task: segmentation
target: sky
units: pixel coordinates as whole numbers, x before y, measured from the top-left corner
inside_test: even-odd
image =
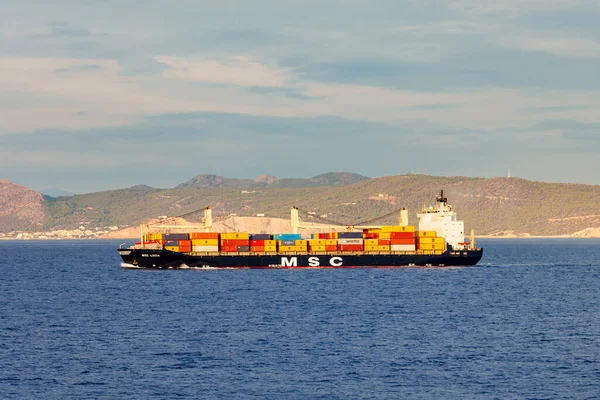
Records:
[[[510,175],[538,181],[600,184],[600,3],[596,0],[349,0],[255,1],[145,0],[62,0],[55,2],[32,0],[0,1],[0,178],[38,190],[58,188],[79,194],[144,184],[159,188],[171,188],[201,173],[236,178],[254,178],[264,173],[280,177],[306,178],[332,171],[353,172],[372,177],[414,173],[448,176],[496,177]]]

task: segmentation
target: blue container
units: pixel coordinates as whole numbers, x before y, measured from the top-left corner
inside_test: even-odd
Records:
[[[281,240],[300,240],[301,238],[301,234],[277,234],[276,237],[276,239]]]
[[[342,239],[353,239],[362,238],[363,236],[362,232],[342,232],[338,233],[338,238]]]

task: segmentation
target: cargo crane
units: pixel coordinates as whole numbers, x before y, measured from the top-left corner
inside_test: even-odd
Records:
[[[195,230],[202,229],[206,232],[210,232],[212,225],[212,210],[210,206],[207,206],[202,209],[195,210],[178,216],[168,218],[182,218],[196,213],[201,210],[205,211],[204,212],[204,216],[202,220],[202,225],[172,225],[159,223],[151,224],[144,224],[140,225],[141,246],[145,249],[145,243],[151,228],[158,229],[190,229]]]
[[[376,229],[381,228],[381,225],[369,225],[372,223],[386,218],[399,212],[398,223],[399,226],[408,226],[408,210],[404,207],[400,209],[367,221],[365,221],[355,224],[344,224],[321,217],[314,216],[309,212],[294,206],[291,209],[291,224],[293,233],[298,233],[299,229],[329,228],[336,229],[345,228],[347,231],[351,231],[355,229]],[[306,215],[321,221],[323,221],[330,225],[311,226],[301,225],[299,217],[300,212]]]

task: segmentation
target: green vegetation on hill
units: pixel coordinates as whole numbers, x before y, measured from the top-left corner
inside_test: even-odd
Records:
[[[45,229],[70,228],[84,226],[134,225],[162,215],[177,216],[199,209],[197,220],[202,217],[202,207],[209,205],[213,208],[213,218],[217,219],[234,213],[240,216],[254,216],[259,213],[269,217],[289,218],[291,205],[342,223],[354,224],[373,219],[404,207],[409,208],[409,223],[416,224],[416,214],[424,206],[433,205],[437,193],[442,189],[468,230],[474,229],[480,234],[492,234],[508,230],[535,235],[555,235],[568,234],[590,227],[600,227],[600,186],[534,182],[516,178],[495,178],[439,177],[420,175],[402,175],[371,179],[366,178],[352,184],[336,186],[329,176],[329,186],[286,188],[272,184],[267,187],[186,187],[171,189],[155,189],[145,186],[52,199],[45,204],[47,216]],[[395,224],[398,216],[394,215],[376,223],[381,224]],[[303,215],[303,220],[311,220]]]

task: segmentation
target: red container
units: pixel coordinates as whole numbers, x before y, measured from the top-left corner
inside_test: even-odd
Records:
[[[226,239],[221,241],[221,245],[224,246],[235,246],[237,250],[237,246],[249,246],[249,240],[241,239]]]
[[[265,247],[263,246],[251,246],[250,249],[251,252],[263,252],[265,251]]]
[[[393,245],[414,245],[415,243],[415,242],[414,238],[410,239],[411,238],[405,238],[401,239],[390,239],[390,244]]]
[[[238,252],[238,246],[236,245],[228,245],[224,246],[221,246],[220,252]]]
[[[325,248],[326,251],[337,251],[337,245],[326,245]]]
[[[219,239],[219,233],[205,232],[192,232],[194,233],[190,233],[190,239]]]
[[[191,240],[180,240],[178,241],[178,245],[181,249],[182,245],[184,247],[190,247],[191,249],[192,244]]]
[[[346,245],[341,244],[339,245],[338,246],[338,250],[343,251],[362,251],[363,249],[363,245],[361,244],[344,244]]]
[[[383,246],[389,246],[391,244],[391,240],[389,239],[379,239],[378,241],[378,245]]]
[[[256,246],[263,246],[264,248],[264,240],[252,240],[251,239],[250,244],[251,247]]]
[[[377,233],[364,233],[363,236],[364,239],[377,239],[379,238],[379,234]]]
[[[413,238],[415,237],[415,233],[413,232],[390,232],[390,239],[404,239]]]

